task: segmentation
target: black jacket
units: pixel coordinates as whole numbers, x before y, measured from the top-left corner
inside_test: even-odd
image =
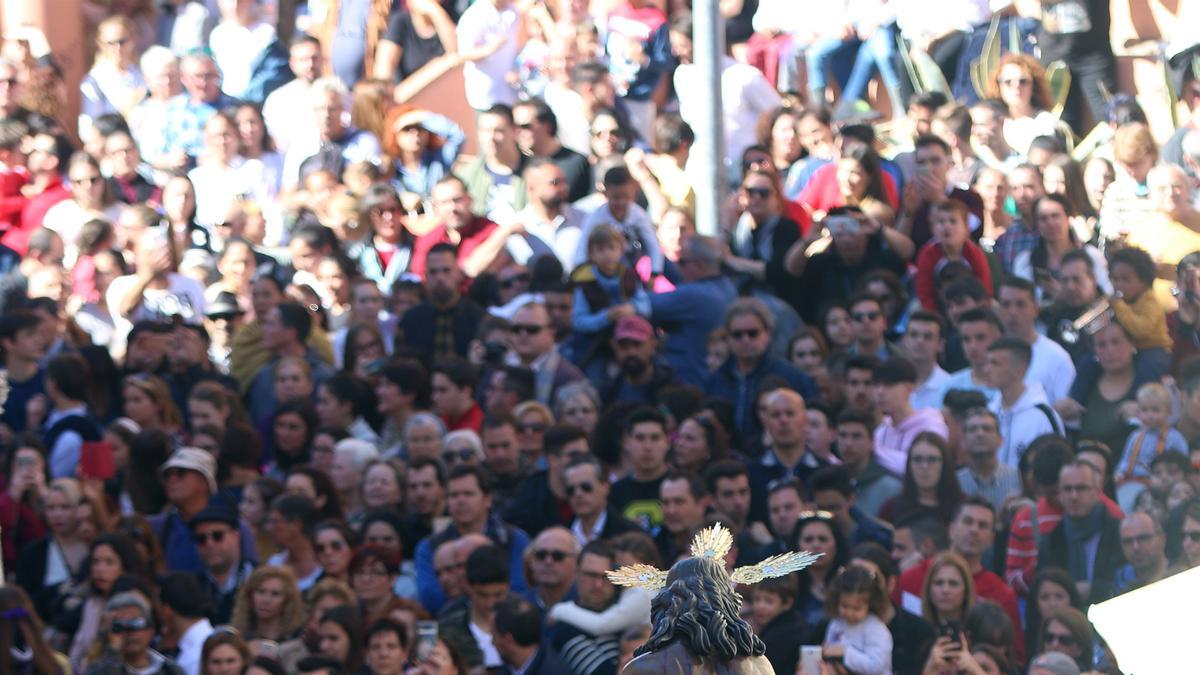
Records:
[[[1121,521],[1115,518],[1100,504],[1097,508],[1104,509],[1104,521],[1100,531],[1099,541],[1094,558],[1090,592],[1087,600],[1089,604],[1099,603],[1112,597],[1114,593],[1113,586],[1117,570],[1127,563],[1121,546],[1119,530]],[[1038,552],[1038,570],[1054,567],[1069,569],[1064,519],[1050,534],[1043,537]]]
[[[760,637],[766,645],[766,656],[776,673],[795,673],[799,657],[800,645],[810,644],[808,628],[799,613],[790,608],[773,619],[761,630]]]
[[[550,489],[548,471],[543,470],[537,472],[521,481],[516,490],[515,496],[504,517],[505,521],[526,531],[532,538],[543,530],[556,525],[569,526],[571,520],[562,518],[558,499]]]
[[[434,355],[435,318],[438,313],[431,303],[426,302],[412,308],[405,313],[399,324],[396,337],[396,344],[404,343],[431,359]],[[464,298],[450,311],[454,314],[452,323],[455,351],[461,356],[466,357],[470,342],[475,338],[479,322],[484,315],[484,310],[471,300]]]

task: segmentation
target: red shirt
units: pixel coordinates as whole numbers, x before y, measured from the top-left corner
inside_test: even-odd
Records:
[[[480,244],[484,242],[498,227],[496,223],[486,218],[477,216],[464,227],[458,230],[458,262],[460,266]],[[439,225],[431,231],[417,238],[413,247],[413,257],[409,268],[410,272],[424,278],[427,254],[432,247],[440,243],[456,243],[451,239],[446,225]]]
[[[71,191],[62,184],[61,178],[55,177],[49,185],[39,194],[28,200],[22,210],[19,222],[15,227],[11,228],[0,238],[0,242],[23,255],[27,253],[29,236],[34,231],[42,226],[45,215],[51,207],[71,197]]]
[[[939,312],[936,277],[940,263],[945,257],[944,249],[938,241],[931,239],[922,248],[917,257],[917,270],[915,282],[917,295],[923,308],[928,311]],[[984,251],[976,244],[968,240],[963,243],[962,258],[984,287],[989,297],[992,295],[992,285],[991,271]]]
[[[846,205],[846,201],[839,187],[836,174],[837,168],[837,162],[831,162],[818,169],[813,175],[799,196],[799,201],[806,205],[814,211],[828,211],[834,207]],[[895,181],[890,174],[881,170],[882,180],[888,203],[894,210],[899,208],[898,194]]]
[[[1016,594],[999,576],[981,567],[973,576],[976,598],[994,602],[1004,610],[1012,622],[1015,634],[1014,651],[1019,661],[1024,663],[1025,651],[1021,616],[1019,612]],[[918,607],[920,603],[927,575],[933,559],[927,559],[920,564],[902,573],[896,589],[893,593],[893,602],[904,611],[909,607]],[[914,597],[916,605],[912,604]]]
[[[443,417],[441,418],[445,425],[448,432],[467,429],[478,433],[480,432],[484,414],[482,408],[475,402],[468,411],[458,418],[453,420]]]

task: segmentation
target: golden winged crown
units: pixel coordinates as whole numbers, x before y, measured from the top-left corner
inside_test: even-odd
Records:
[[[731,581],[738,584],[755,584],[766,578],[781,577],[809,566],[822,555],[804,551],[785,553],[769,557],[757,564],[734,569],[730,576]],[[639,587],[653,592],[665,587],[668,573],[646,564],[633,564],[606,573],[614,584],[630,587]],[[691,546],[691,556],[719,560],[726,555],[733,545],[733,538],[730,531],[718,523],[697,533]]]

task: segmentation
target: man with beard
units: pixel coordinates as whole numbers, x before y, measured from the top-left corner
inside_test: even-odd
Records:
[[[1042,312],[1041,321],[1046,326],[1048,336],[1064,348],[1078,368],[1082,360],[1093,353],[1091,336],[1085,330],[1076,332],[1072,324],[1102,296],[1097,284],[1093,260],[1083,248],[1065,253],[1060,264],[1059,287],[1054,304]],[[1075,339],[1068,339],[1066,335],[1072,335]]]
[[[657,404],[659,392],[664,388],[678,383],[678,379],[673,368],[657,357],[657,338],[651,324],[640,315],[626,316],[617,322],[611,342],[616,361],[620,367],[620,371],[601,387],[600,395],[605,406],[617,401],[624,401],[636,403]]]
[[[606,675],[616,672],[620,632],[594,635],[580,627],[589,616],[610,608],[618,599],[618,590],[608,578],[606,572],[616,567],[614,550],[605,542],[596,540],[585,545],[578,557],[576,580],[576,602],[556,605],[550,615],[555,621],[549,635],[551,643],[572,675]]]
[[[397,344],[405,343],[429,359],[437,359],[453,354],[466,357],[470,343],[475,337],[484,312],[477,304],[461,295],[462,275],[458,265],[458,248],[452,244],[440,243],[430,248],[425,259],[425,289],[428,300],[406,312],[397,329]]]
[[[532,159],[526,167],[524,173],[528,204],[516,215],[516,220],[524,226],[524,236],[514,236],[506,243],[506,249],[513,258],[526,264],[530,261],[543,255],[554,255],[567,270],[572,268],[573,257],[578,246],[585,213],[571,204],[568,199],[569,189],[568,180],[562,168],[549,159]]]

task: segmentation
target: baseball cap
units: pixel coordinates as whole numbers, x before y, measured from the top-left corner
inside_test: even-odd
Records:
[[[232,528],[238,528],[239,524],[239,520],[238,515],[233,508],[220,504],[211,504],[192,517],[188,524],[189,528],[194,528],[203,523],[215,522],[227,524]]]
[[[654,336],[654,330],[648,321],[640,316],[635,315],[633,316],[626,316],[619,320],[615,327],[614,336],[615,340],[633,340],[639,342],[649,342]]]
[[[160,467],[160,475],[164,475],[170,469],[183,469],[197,472],[204,476],[209,486],[210,493],[216,493],[218,488],[215,477],[216,461],[213,455],[203,450],[193,447],[183,447],[175,451],[170,457],[167,462]]]
[[[1039,656],[1031,663],[1029,673],[1034,674],[1046,673],[1052,675],[1080,675],[1080,669],[1073,659],[1059,652],[1046,652]]]

